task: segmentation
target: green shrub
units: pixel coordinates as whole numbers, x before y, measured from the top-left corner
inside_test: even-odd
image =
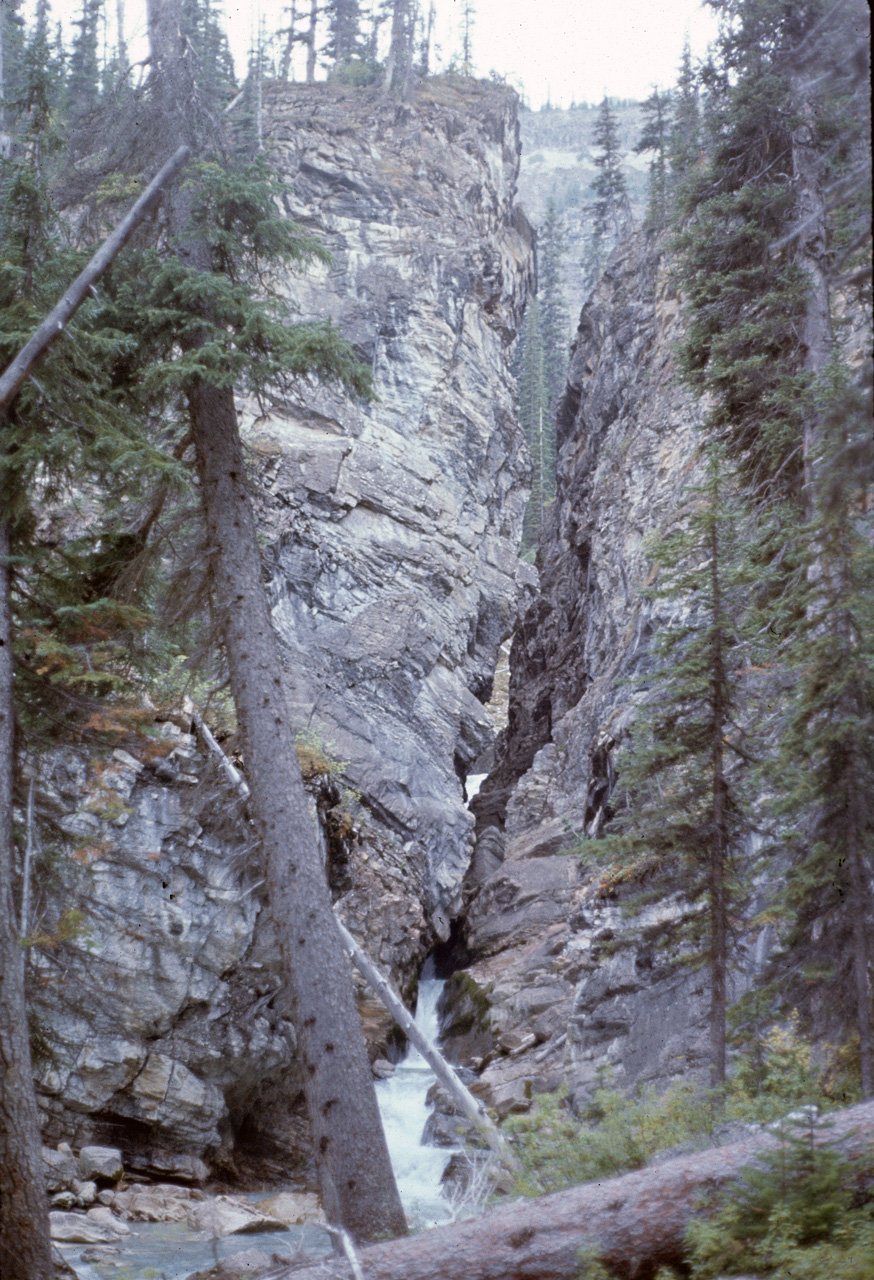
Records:
[[[678,1083],[659,1097],[651,1088],[630,1099],[613,1089],[597,1089],[592,1103],[580,1119],[566,1106],[566,1092],[536,1097],[534,1110],[526,1116],[510,1118],[503,1126],[523,1167],[514,1187],[515,1194],[537,1195],[644,1166],[655,1153],[711,1131],[712,1115],[708,1096],[691,1084]]]
[[[874,1204],[869,1197],[859,1205],[858,1166],[832,1147],[814,1144],[815,1122],[804,1125],[789,1121],[782,1127],[780,1147],[761,1156],[757,1163],[744,1171],[743,1180],[729,1191],[714,1214],[694,1219],[686,1233],[694,1279],[705,1280],[718,1276],[747,1273],[766,1274],[778,1280],[868,1280],[874,1279]]]

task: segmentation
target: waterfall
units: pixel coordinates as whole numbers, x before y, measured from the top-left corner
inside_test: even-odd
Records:
[[[422,1145],[422,1136],[430,1111],[426,1097],[436,1078],[432,1070],[413,1046],[409,1045],[405,1058],[398,1064],[392,1077],[378,1082],[376,1090],[389,1152],[404,1209],[413,1226],[426,1227],[445,1221],[449,1215],[449,1207],[441,1192],[441,1180],[453,1152],[450,1148]],[[444,981],[426,975],[431,971],[429,960],[419,981],[415,1023],[429,1040],[436,1041],[438,1030],[437,1005],[444,986]]]

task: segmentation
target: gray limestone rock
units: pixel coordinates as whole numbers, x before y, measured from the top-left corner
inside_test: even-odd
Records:
[[[95,1179],[103,1181],[118,1182],[122,1177],[124,1172],[122,1155],[121,1151],[115,1148],[96,1146],[85,1146],[80,1149],[78,1157],[78,1165],[81,1176],[85,1179]]]
[[[505,87],[466,81],[422,90],[403,107],[380,92],[326,84],[268,89],[263,119],[267,152],[277,172],[293,184],[284,210],[325,241],[334,261],[274,281],[301,320],[331,319],[373,371],[375,398],[361,403],[305,380],[279,389],[262,404],[241,403],[274,622],[282,641],[289,708],[308,741],[343,766],[317,765],[309,779],[329,883],[344,921],[408,999],[433,938],[447,936],[472,850],[473,821],[465,806],[462,779],[495,736],[485,706],[500,645],[512,631],[535,576],[517,557],[530,465],[513,409],[512,345],[534,277],[533,232],[514,203],[519,151],[515,95]],[[128,1170],[202,1181],[209,1161],[233,1174],[250,1151],[270,1148],[271,1176],[286,1175],[306,1154],[293,1020],[277,969],[278,951],[250,821],[179,715],[95,761],[63,749],[34,765],[37,814],[58,847],[52,894],[40,908],[57,946],[34,951],[35,998],[49,1051],[39,1062],[38,1085],[47,1141],[120,1146]],[[372,1059],[387,1056],[393,1029],[381,1006],[359,986],[359,1002]]]
[[[262,533],[268,542],[273,615],[287,655],[286,680],[295,718],[328,742],[367,808],[408,850],[409,859],[424,868],[425,905],[438,934],[446,932],[472,852],[472,821],[464,803],[461,779],[489,744],[493,733],[482,702],[490,692],[499,645],[511,633],[529,574],[516,558],[529,474],[525,446],[515,420],[509,352],[533,278],[532,232],[513,204],[519,156],[515,96],[506,89],[470,82],[457,88],[423,89],[402,109],[380,92],[297,86],[275,92],[268,102],[267,144],[276,165],[295,185],[288,211],[325,239],[335,265],[289,278],[287,288],[303,319],[330,314],[373,370],[376,398],[362,405],[310,385],[250,417],[248,440],[260,459]]]
[[[558,491],[539,546],[540,592],[516,633],[512,649],[509,724],[497,744],[495,766],[473,803],[481,842],[501,830],[505,861],[494,871],[477,858],[468,879],[467,942],[476,958],[469,975],[490,993],[490,1022],[497,1051],[487,1054],[479,1085],[502,1114],[526,1108],[533,1093],[567,1083],[580,1104],[606,1075],[623,1087],[701,1073],[707,1055],[702,1033],[706,1010],[701,974],[663,962],[656,942],[685,910],[676,900],[631,916],[619,909],[608,875],[586,865],[586,840],[598,835],[608,814],[616,775],[615,760],[641,697],[626,677],[646,669],[653,638],[669,606],[641,595],[652,568],[646,552],[646,535],[671,523],[681,482],[694,475],[694,435],[698,411],[676,377],[673,348],[682,326],[679,298],[672,292],[663,250],[643,234],[618,249],[582,312],[558,419]],[[499,1046],[526,1045],[515,1054]]]

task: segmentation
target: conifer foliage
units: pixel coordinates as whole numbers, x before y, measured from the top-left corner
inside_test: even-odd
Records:
[[[872,730],[874,722],[871,393],[871,363],[848,367],[848,333],[871,322],[869,52],[866,15],[856,1],[711,0],[722,21],[720,38],[697,76],[686,49],[668,121],[653,95],[642,142],[667,164],[678,285],[685,300],[686,336],[679,353],[685,381],[707,404],[700,449],[710,477],[699,495],[701,510],[682,535],[655,547],[659,595],[678,590],[688,613],[663,625],[657,668],[646,675],[648,705],[618,785],[640,790],[620,826],[626,852],[636,850],[662,886],[685,839],[699,861],[709,849],[729,850],[755,831],[765,837],[765,857],[779,859],[784,889],[773,892],[769,907],[782,935],[767,975],[790,1008],[830,1010],[836,1035],[855,1027],[863,1095],[874,1093],[874,936],[874,844]],[[707,887],[714,1009],[719,1002],[720,913],[743,919],[744,886],[732,881],[729,859],[722,898],[713,877]],[[712,1073],[719,1080],[721,1049],[712,1033]],[[690,787],[701,803],[697,821],[687,799]],[[745,530],[743,539],[726,537],[733,523]],[[747,585],[730,605],[731,582]],[[651,191],[663,190],[657,167]]]
[[[688,494],[679,529],[666,534],[651,547],[659,577],[652,593],[667,616],[658,635],[656,666],[644,679],[650,696],[637,725],[631,764],[620,779],[634,811],[625,833],[608,838],[606,848],[626,862],[638,860],[638,874],[655,881],[658,893],[681,891],[687,900],[707,906],[704,915],[694,915],[684,931],[698,953],[708,962],[710,975],[710,1083],[721,1084],[726,1074],[726,1026],[729,920],[742,906],[743,886],[736,870],[748,828],[741,778],[744,757],[735,718],[739,694],[736,672],[745,641],[739,626],[747,586],[737,558],[742,517],[730,468],[718,442],[706,446],[704,482]]]

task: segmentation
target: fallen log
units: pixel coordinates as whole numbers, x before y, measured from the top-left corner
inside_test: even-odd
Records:
[[[578,1280],[581,1250],[591,1253],[624,1280],[649,1280],[660,1265],[680,1262],[687,1225],[699,1208],[701,1196],[723,1191],[761,1154],[779,1144],[776,1135],[764,1130],[739,1143],[687,1155],[628,1174],[541,1197],[502,1205],[478,1218],[360,1249],[359,1262],[366,1280]],[[818,1131],[817,1142],[837,1143],[850,1158],[867,1158],[874,1170],[874,1102],[867,1102],[831,1115]],[[300,1269],[274,1265],[253,1275],[253,1280],[354,1280],[349,1263],[333,1259]]]

